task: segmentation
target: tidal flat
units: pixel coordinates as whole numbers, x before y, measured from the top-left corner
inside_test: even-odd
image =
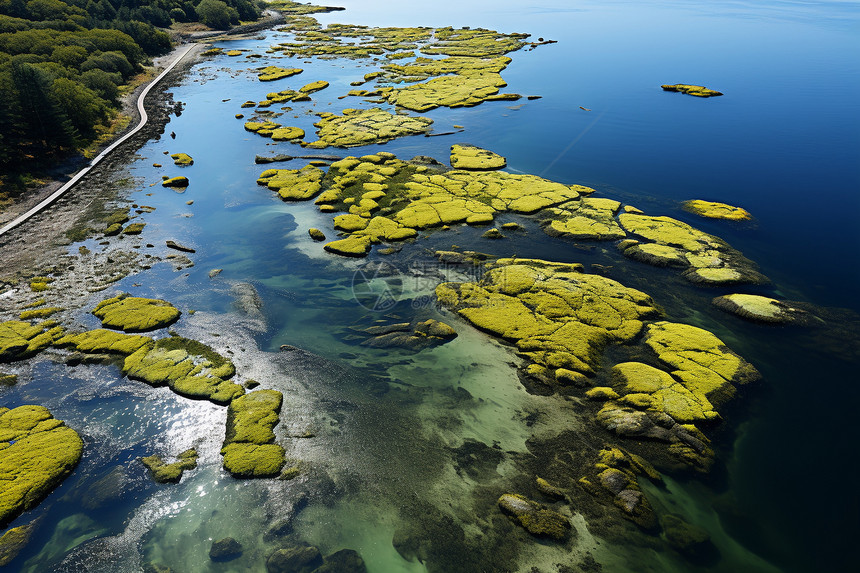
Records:
[[[4,489],[0,561],[17,571],[802,571],[843,567],[853,523],[846,505],[820,494],[826,471],[857,438],[847,421],[857,392],[849,383],[860,359],[860,318],[848,231],[856,221],[846,150],[858,150],[856,118],[836,121],[802,82],[851,66],[844,57],[829,60],[825,70],[800,62],[792,75],[743,63],[745,54],[765,39],[777,43],[761,59],[789,62],[798,29],[817,59],[854,43],[829,6],[712,7],[586,3],[575,9],[555,2],[540,10],[506,2],[465,7],[443,2],[434,13],[349,1],[344,12],[279,1],[287,22],[255,35],[217,41],[166,92],[158,105],[166,117],[162,131],[101,172],[71,232],[0,276],[0,472],[16,486]],[[637,50],[646,35],[641,20],[682,35]],[[828,109],[848,110],[856,81],[842,76],[850,89],[828,95]],[[22,226],[3,248],[40,235],[44,219]],[[720,51],[691,41],[705,30],[725,35]],[[666,86],[696,88],[700,83],[723,94],[668,93]],[[791,107],[810,110],[790,128],[780,120]],[[812,183],[830,197],[812,198]]]

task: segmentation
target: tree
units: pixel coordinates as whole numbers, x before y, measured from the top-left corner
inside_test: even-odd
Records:
[[[28,132],[29,139],[40,142],[44,150],[53,150],[60,147],[71,147],[76,143],[77,135],[68,117],[51,96],[51,81],[46,72],[31,64],[13,59],[11,72],[13,85],[18,95],[18,101]]]
[[[219,29],[227,29],[230,27],[231,15],[231,8],[224,2],[220,0],[201,0],[196,9],[197,14],[201,22],[212,28]]]
[[[71,79],[65,78],[57,78],[51,86],[51,95],[76,129],[81,133],[91,135],[95,125],[105,118],[107,114],[107,102],[99,97],[97,93],[85,86]]]

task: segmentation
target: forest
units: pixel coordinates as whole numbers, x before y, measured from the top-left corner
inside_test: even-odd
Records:
[[[256,0],[0,0],[0,163],[0,193],[22,186],[28,172],[47,168],[61,159],[78,153],[97,138],[118,114],[120,89],[142,71],[149,58],[169,52],[172,39],[167,29],[175,23],[199,22],[215,29],[226,29],[239,22],[259,19],[264,2]]]

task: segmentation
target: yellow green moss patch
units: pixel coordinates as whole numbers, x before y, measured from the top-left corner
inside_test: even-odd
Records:
[[[456,169],[473,170],[492,170],[501,169],[506,166],[506,162],[505,158],[488,150],[480,148],[476,146],[455,144],[451,146],[450,160],[451,166]]]
[[[168,302],[162,300],[120,295],[113,298],[105,300],[98,304],[92,312],[96,316],[100,318],[104,327],[130,332],[143,332],[166,327],[176,321],[180,316],[181,312]]]
[[[272,130],[271,137],[273,141],[287,141],[299,139],[304,139],[305,133],[303,129],[296,127],[285,127],[283,128],[277,128]]]
[[[618,201],[602,198],[584,197],[579,201],[572,201],[555,208],[547,210],[545,214],[546,218],[543,225],[546,233],[552,236],[563,236],[578,239],[605,240],[614,240],[626,237],[626,233],[615,219],[615,215],[618,211],[621,205]],[[594,190],[587,188],[578,189],[584,195]]]
[[[757,295],[741,294],[731,294],[714,298],[712,302],[716,307],[746,319],[759,322],[779,324],[793,322],[807,315],[804,310],[792,307],[791,305],[772,298]]]
[[[144,346],[124,359],[123,371],[131,378],[143,381],[154,386],[167,385],[175,392],[183,396],[196,399],[207,399],[217,404],[227,404],[233,399],[244,394],[244,389],[241,385],[228,381],[236,372],[232,362],[217,353],[210,347],[197,341],[175,336],[158,340],[153,344]]]
[[[0,323],[0,362],[8,362],[27,358],[50,346],[54,341],[62,336],[62,327],[54,326],[45,331],[45,327],[50,321],[34,326],[27,322],[17,321],[7,321]]]
[[[35,309],[22,311],[18,317],[22,320],[28,320],[46,318],[65,309],[58,307],[46,307]]]
[[[176,462],[170,463],[164,462],[162,458],[156,455],[140,458],[142,463],[150,470],[150,475],[156,482],[163,483],[178,483],[180,480],[185,470],[196,469],[198,455],[196,449],[192,448],[179,454]]]
[[[326,88],[330,85],[327,81],[320,80],[307,84],[299,89],[299,92],[306,94],[311,94]]]
[[[280,392],[272,390],[256,390],[232,401],[228,408],[226,433],[222,451],[224,468],[236,477],[250,478],[261,477],[273,477],[279,474],[286,462],[284,448],[274,443],[275,437],[273,430],[279,420],[279,414],[283,398]]]
[[[570,536],[571,528],[570,521],[564,516],[548,508],[521,495],[515,494],[504,494],[498,499],[498,504],[502,511],[509,516],[516,523],[524,528],[532,534],[538,536],[546,536],[558,540],[563,540]]]
[[[295,75],[300,73],[304,70],[296,68],[283,68],[275,66],[268,66],[260,70],[257,77],[261,81],[274,81]]]
[[[128,235],[137,235],[141,234],[146,224],[144,223],[131,223],[125,227],[122,231],[123,234]]]
[[[723,203],[700,200],[690,200],[682,203],[682,208],[686,211],[708,218],[731,220],[737,221],[744,220],[750,220],[752,217],[750,213],[742,208],[733,206]]]
[[[308,231],[309,236],[315,241],[324,241],[326,238],[325,234],[319,229],[315,228],[309,228]]]
[[[334,254],[351,257],[362,257],[367,255],[371,248],[371,241],[370,237],[349,237],[349,238],[333,241],[324,246],[325,250]]]
[[[626,362],[614,366],[611,374],[617,389],[624,394],[621,401],[634,407],[661,412],[670,416],[679,423],[690,423],[716,419],[718,415],[710,401],[700,387],[690,387],[676,380],[668,373],[648,365],[636,362]]]
[[[34,507],[40,502],[73,471],[82,456],[83,442],[75,431],[65,426],[62,421],[55,419],[45,407],[27,405],[8,410],[0,408],[0,482],[3,486],[0,490],[0,527],[4,527],[21,513]]]
[[[317,195],[321,188],[321,182],[325,173],[317,167],[309,165],[299,170],[281,169],[270,169],[263,172],[257,180],[258,184],[265,185],[270,189],[278,193],[281,198],[286,201],[293,200],[305,200],[310,199]]]
[[[176,153],[169,156],[174,160],[174,164],[178,166],[188,166],[193,165],[193,158],[189,155],[185,153]]]
[[[301,144],[306,147],[323,148],[328,146],[351,147],[389,141],[398,137],[426,133],[433,121],[427,118],[393,114],[378,108],[371,109],[346,109],[341,116],[330,113],[319,113],[321,120],[315,124],[319,141]]]
[[[0,567],[6,567],[22,551],[29,541],[31,535],[36,526],[34,521],[29,524],[9,529],[0,538]]]
[[[724,95],[721,92],[707,88],[703,86],[684,84],[675,84],[673,85],[662,85],[661,88],[665,91],[678,92],[698,97],[702,97],[704,98]]]
[[[144,336],[123,334],[112,330],[97,329],[77,334],[67,334],[55,342],[55,346],[68,346],[80,352],[91,353],[116,353],[126,355],[132,354],[144,346],[152,342],[151,338]]]

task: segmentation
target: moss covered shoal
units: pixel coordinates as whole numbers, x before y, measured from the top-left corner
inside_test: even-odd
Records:
[[[156,455],[140,458],[142,463],[150,470],[150,474],[155,481],[161,483],[178,483],[180,480],[185,470],[196,469],[198,455],[196,449],[192,448],[178,454],[176,462],[170,463],[164,462],[162,458]]]
[[[215,352],[211,347],[197,341],[176,336],[162,339],[144,346],[125,358],[122,370],[131,378],[143,381],[154,386],[167,385],[175,392],[183,396],[195,399],[207,399],[217,404],[226,404],[244,393],[244,389],[241,385],[228,381],[236,372],[232,362]]]
[[[701,86],[686,84],[672,84],[674,85],[665,84],[660,87],[665,91],[678,92],[698,97],[707,98],[709,97],[722,96],[724,93]]]
[[[700,200],[689,200],[681,204],[684,210],[707,218],[739,221],[752,219],[752,215],[743,208],[733,206],[723,203]]]
[[[52,416],[46,408],[39,406],[22,406],[12,409],[0,408],[0,483],[4,484],[0,490],[0,527],[4,527],[22,512],[34,507],[40,502],[73,471],[81,458],[83,450],[83,442],[76,432]]]
[[[92,313],[101,319],[103,326],[109,328],[126,332],[144,332],[166,327],[179,319],[181,312],[168,302],[162,300],[120,295],[113,298],[104,300],[96,306]]]
[[[280,392],[273,390],[256,390],[232,401],[228,407],[226,433],[222,451],[224,468],[234,476],[244,478],[273,477],[278,475],[286,462],[284,447],[274,443],[275,437],[272,429],[278,424],[283,397]]]
[[[475,170],[492,170],[501,169],[506,166],[506,162],[505,158],[493,152],[476,146],[455,144],[451,146],[450,161],[451,165],[454,169]]]
[[[390,113],[379,108],[370,109],[346,109],[339,115],[326,112],[319,114],[321,119],[316,123],[318,140],[313,142],[302,143],[303,147],[322,148],[330,146],[341,147],[352,147],[384,142],[400,137],[426,133],[433,121],[427,118]]]
[[[260,69],[257,76],[260,81],[268,82],[269,81],[274,81],[292,76],[300,73],[304,70],[297,68],[283,68],[275,66],[267,66],[267,67]]]
[[[622,213],[618,218],[621,225],[628,232],[648,241],[643,243],[635,240],[623,241],[618,245],[625,256],[660,266],[678,266],[686,269],[683,273],[684,278],[694,283],[716,285],[748,283],[759,284],[765,283],[769,280],[757,270],[755,264],[718,237],[705,233],[681,221],[665,216],[658,217],[632,213]]]
[[[174,160],[174,164],[178,166],[188,166],[193,165],[193,158],[189,155],[185,153],[176,153],[169,156]]]

